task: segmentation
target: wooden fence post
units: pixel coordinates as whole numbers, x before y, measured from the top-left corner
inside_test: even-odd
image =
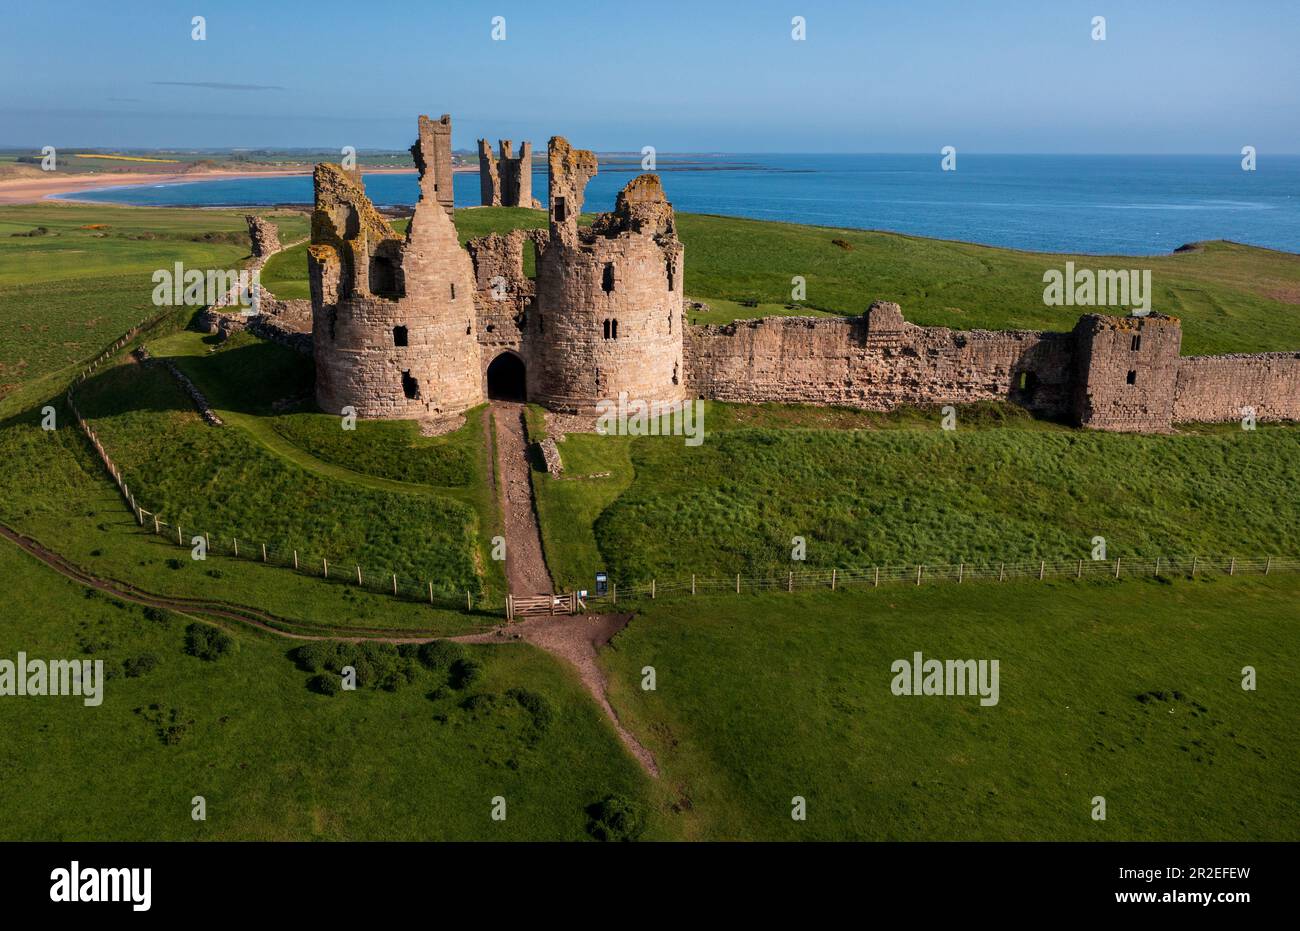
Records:
[[[393,590],[393,594],[398,595],[397,577],[395,573],[392,574]]]
[[[294,569],[298,571],[299,565],[298,554],[295,548],[293,551],[293,561]]]
[[[693,573],[691,577],[691,594],[694,596],[696,593],[696,575]]]
[[[1076,575],[1076,579],[1081,579],[1082,573],[1083,561],[1081,558],[1078,562],[1078,565]]]
[[[652,600],[656,598],[656,580],[652,578],[651,590],[651,594]]]
[[[1045,578],[1045,560],[1040,560],[1040,570],[1038,578],[1040,582]]]
[[[472,612],[472,593],[467,589],[467,612]]]
[[[1235,574],[1235,556],[1231,558],[1230,565],[1229,575],[1231,576]]]
[[[177,528],[177,535],[178,545],[183,545],[183,539],[180,525],[178,523]]]
[[[238,543],[237,538],[232,538],[233,542],[233,551],[234,557],[238,557],[239,553],[238,548]]]
[[[920,587],[922,577],[923,569],[923,565],[918,565],[916,585]]]
[[[1265,576],[1269,575],[1271,567],[1271,556],[1266,558],[1266,564],[1264,574]]]
[[[999,576],[999,582],[1005,581],[1005,562],[1000,563]]]
[[[1120,578],[1121,566],[1121,557],[1117,557],[1115,571],[1115,578],[1118,579]]]
[[[507,592],[506,601],[506,617],[507,621],[513,620],[513,595]]]
[[[154,516],[154,527],[156,536],[161,534],[159,517],[156,513]]]
[[[612,604],[617,605],[617,596],[616,583],[611,582],[611,590]]]
[[[739,572],[736,577],[736,593],[739,594],[741,590],[741,577]]]
[[[1159,578],[1160,571],[1160,567],[1161,557],[1157,555],[1156,559],[1154,571],[1154,575]]]
[[[837,573],[837,569],[832,570],[831,590],[833,591],[836,589]]]
[[[788,580],[788,592],[793,592],[793,572],[790,570]]]
[[[1198,557],[1194,555],[1191,573],[1191,577],[1195,578],[1196,574],[1198,561]]]
[[[326,558],[323,558],[323,577],[328,578],[328,562]]]
[[[265,563],[268,561],[266,544],[264,542],[261,546],[262,561]]]
[[[356,564],[356,569],[357,583],[359,586],[363,585],[362,574],[360,567]]]
[[[957,580],[958,585],[962,583],[964,572],[964,562],[959,562],[959,568]]]
[[[879,581],[880,571],[879,566],[876,566],[874,572],[874,580],[873,587],[879,587]]]

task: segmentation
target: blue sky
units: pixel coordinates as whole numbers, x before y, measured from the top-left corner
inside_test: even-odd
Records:
[[[1262,154],[1300,151],[1300,1],[1090,0],[924,0],[829,2],[529,2],[218,0],[62,0],[9,5],[0,41],[0,145],[234,147],[239,146],[401,148],[411,143],[417,113],[452,113],[457,148],[471,148],[477,136],[529,138],[541,146],[552,133],[597,150],[776,152],[931,152],[950,144],[965,152],[1223,153],[1254,144]],[[799,14],[807,21],[807,41],[792,41],[790,20]],[[191,40],[193,14],[207,17],[207,40]],[[506,41],[491,40],[491,18],[505,16]],[[1091,20],[1106,16],[1107,40],[1093,42]]]

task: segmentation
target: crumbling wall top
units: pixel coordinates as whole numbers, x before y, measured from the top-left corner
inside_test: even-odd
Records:
[[[564,137],[554,136],[548,142],[549,183],[548,204],[552,236],[566,242],[576,241],[578,218],[582,211],[585,188],[590,179],[597,174],[598,164],[595,154],[591,150],[574,149]]]
[[[444,113],[437,121],[433,120],[426,115],[420,115],[418,119],[418,140],[410,149],[418,171],[422,199],[438,202],[448,214],[452,213],[454,204],[453,171],[451,157],[451,116]]]
[[[599,235],[613,236],[626,231],[669,236],[675,235],[673,210],[665,195],[658,175],[646,173],[634,178],[617,195],[615,207],[611,213],[601,215],[593,224],[592,231]]]

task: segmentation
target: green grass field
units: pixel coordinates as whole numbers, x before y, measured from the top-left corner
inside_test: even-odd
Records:
[[[1095,536],[1105,536],[1108,556],[1287,555],[1300,552],[1300,515],[1294,490],[1300,483],[1300,428],[1284,426],[1200,431],[1174,436],[1126,436],[1070,429],[1033,420],[1010,408],[987,404],[960,412],[957,431],[942,431],[935,412],[903,411],[887,415],[772,405],[753,407],[710,403],[705,410],[705,442],[694,448],[673,437],[611,437],[571,434],[558,446],[567,467],[565,479],[534,471],[548,562],[559,579],[574,587],[588,587],[594,571],[604,569],[620,584],[686,579],[692,574],[780,576],[790,570],[863,568],[881,565],[1089,558]],[[806,561],[791,562],[794,537],[806,539]]]
[[[293,644],[233,630],[234,650],[212,662],[184,653],[186,620],[176,615],[153,621],[136,606],[95,597],[0,540],[0,567],[9,600],[24,609],[6,612],[0,634],[0,654],[12,661],[19,649],[38,659],[102,659],[117,676],[105,682],[102,705],[87,708],[78,697],[9,697],[0,702],[0,755],[6,762],[0,786],[0,836],[7,840],[166,839],[578,840],[588,837],[586,807],[610,793],[645,801],[649,783],[567,667],[524,644],[465,648],[483,667],[482,677],[466,689],[449,688],[447,672],[416,667],[414,679],[392,692],[366,687],[328,697],[308,690],[309,675],[286,656]],[[506,692],[521,688],[541,696],[551,716],[545,727]],[[122,663],[150,654],[157,665],[143,676],[126,677]],[[191,820],[193,797],[206,799],[207,821]],[[490,818],[495,795],[506,798],[506,820]]]
[[[237,269],[249,254],[247,231],[242,211],[225,211],[94,207],[48,203],[0,207],[0,399],[22,384],[29,386],[96,353],[131,326],[166,309],[152,305],[153,273],[181,262],[187,268]],[[287,240],[306,235],[306,220],[301,213],[268,211]],[[42,228],[47,232],[37,236],[24,235]]]
[[[1291,725],[1300,715],[1300,698],[1291,687],[1300,652],[1294,629],[1300,578],[1288,577],[1167,582],[994,584],[789,595],[712,596],[647,604],[603,656],[618,714],[655,752],[676,811],[671,822],[681,836],[700,839],[833,840],[1297,840],[1300,832],[1300,737]],[[927,659],[999,659],[999,703],[985,708],[977,697],[893,695],[891,664],[918,651]],[[792,797],[807,799],[807,821],[791,820]],[[1258,690],[1242,690],[1242,667],[1256,668]],[[1106,798],[1106,821],[1091,819],[1093,797]],[[645,666],[656,669],[656,690],[641,690]]]
[[[578,839],[588,836],[586,805],[615,792],[645,809],[651,839],[1296,839],[1296,698],[1295,578],[1021,583],[647,600],[602,658],[619,718],[657,755],[664,777],[644,777],[569,667],[521,643],[470,648],[484,676],[465,690],[403,656],[404,685],[325,696],[311,690],[286,641],[239,627],[231,653],[209,662],[184,653],[186,620],[93,596],[0,540],[0,563],[11,608],[0,613],[0,656],[102,657],[116,673],[98,710],[68,699],[0,701],[0,838]],[[222,599],[314,625],[461,634],[496,622],[480,596],[505,590],[487,541],[500,529],[483,407],[447,436],[422,438],[412,423],[361,423],[354,433],[311,408],[311,360],[241,334],[222,346],[172,319],[146,338],[153,356],[172,359],[205,393],[227,426],[208,428],[166,372],[120,360],[85,383],[77,396],[145,505],[197,532],[302,548],[480,593],[474,613],[392,598],[352,584],[217,555],[205,561],[137,526],[61,402],[73,365],[152,312],[150,273],[174,260],[233,268],[247,256],[242,212],[44,206],[0,209],[3,229],[47,234],[0,238],[0,491],[0,519],[93,573],[163,595]],[[793,535],[807,538],[807,569],[892,562],[1087,557],[1093,535],[1106,536],[1109,554],[1296,554],[1300,428],[1203,426],[1162,438],[1073,431],[997,403],[961,408],[956,433],[940,431],[935,412],[708,404],[706,443],[571,434],[561,445],[566,478],[533,473],[547,562],[561,587],[588,587],[597,568],[623,583],[704,574],[785,574]],[[809,305],[823,313],[857,313],[874,297],[899,300],[912,321],[966,326],[1072,326],[1074,314],[1041,307],[1043,257],[952,243],[682,215],[691,296],[711,302],[710,319],[787,311],[788,265],[809,278]],[[1148,260],[1185,320],[1185,352],[1295,347],[1295,256],[1212,243],[1202,251]],[[891,696],[889,663],[919,650],[934,658],[998,658],[1002,701],[988,709],[971,699]],[[461,238],[541,223],[535,211],[458,210]],[[292,249],[262,277],[281,297],[306,297],[305,261]],[[48,281],[61,292],[36,326],[18,295],[37,295]],[[278,219],[285,242],[306,233],[301,214]],[[510,689],[541,696],[550,716],[531,711]],[[208,799],[208,822],[189,820],[194,794]],[[1241,691],[1242,666],[1259,669],[1259,691]],[[789,819],[794,795],[808,799],[808,822]],[[43,405],[55,406],[59,429],[40,430]],[[507,797],[507,821],[489,818],[494,795]],[[1089,817],[1094,795],[1107,797],[1107,821]],[[644,666],[656,667],[657,690],[640,690]]]
[[[109,449],[140,501],[170,522],[207,534],[225,550],[227,539],[242,538],[248,546],[266,543],[281,557],[295,549],[311,564],[329,558],[342,571],[351,572],[354,564],[387,577],[389,573],[446,591],[480,594],[483,589],[473,559],[481,533],[474,510],[457,501],[433,494],[398,494],[319,476],[269,451],[236,425],[215,429],[203,423],[182,389],[162,367],[124,363],[93,376],[78,392],[78,403]],[[222,349],[219,355],[261,350],[260,344]]]

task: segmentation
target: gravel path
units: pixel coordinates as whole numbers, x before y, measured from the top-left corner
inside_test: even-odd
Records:
[[[653,755],[634,735],[623,726],[607,695],[607,680],[597,661],[597,652],[631,621],[632,614],[605,614],[569,616],[538,616],[500,628],[496,632],[450,638],[456,641],[470,643],[501,643],[504,639],[518,639],[530,643],[563,660],[576,669],[583,684],[612,722],[619,737],[632,755],[651,776],[658,777],[660,773]]]
[[[506,544],[506,573],[510,592],[516,595],[553,594],[552,582],[545,562],[533,500],[527,444],[524,425],[524,406],[520,403],[492,401],[492,414],[495,425],[497,450],[497,474],[500,480],[500,500]]]

